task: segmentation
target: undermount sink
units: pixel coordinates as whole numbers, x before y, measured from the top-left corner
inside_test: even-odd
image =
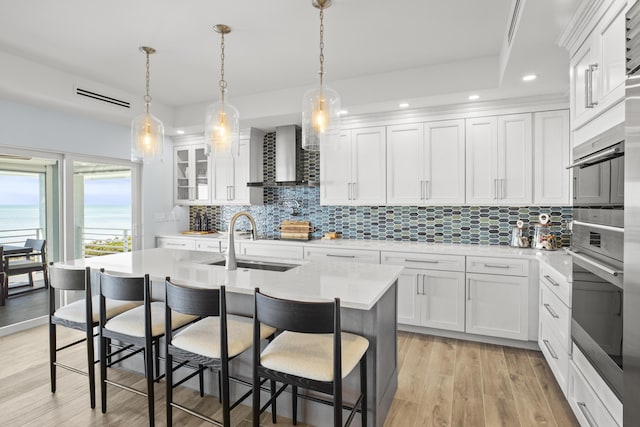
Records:
[[[263,270],[281,272],[285,272],[300,265],[295,264],[277,263],[261,261],[251,260],[237,260],[236,263],[238,268]],[[225,266],[227,260],[221,260],[214,262],[208,264],[210,265]]]

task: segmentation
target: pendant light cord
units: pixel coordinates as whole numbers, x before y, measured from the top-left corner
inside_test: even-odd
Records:
[[[150,95],[150,56],[149,52],[146,52],[146,94],[144,98],[144,99],[146,106],[146,113],[148,116],[150,108],[150,104],[152,99]]]
[[[324,70],[324,52],[323,54],[324,46],[324,9],[322,6],[320,9],[320,43],[319,45],[320,49],[320,53],[319,57],[320,61],[320,86],[322,89]]]
[[[221,56],[220,54],[221,62],[221,78],[219,82],[220,89],[221,93],[221,101],[224,105],[224,98],[227,87],[227,83],[224,77],[224,63],[225,55],[224,50],[225,52],[224,32],[221,32]]]

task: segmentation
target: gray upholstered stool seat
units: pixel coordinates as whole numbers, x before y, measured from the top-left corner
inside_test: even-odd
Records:
[[[133,337],[145,337],[145,310],[144,306],[138,306],[108,320],[103,328],[110,331],[127,335]],[[165,306],[163,302],[153,302],[150,304],[151,316],[151,336],[154,337],[164,335],[165,331]],[[192,321],[197,319],[197,316],[186,315],[177,312],[172,318],[172,329],[176,329]]]
[[[80,300],[61,307],[56,310],[54,314],[57,318],[73,322],[86,322],[86,303],[84,300]],[[142,301],[137,302],[110,300],[106,300],[106,316],[108,319],[138,306],[142,304]],[[92,299],[92,322],[99,322],[99,296],[94,296]]]
[[[277,336],[261,353],[260,362],[262,366],[284,373],[314,380],[330,382],[334,380],[333,369],[333,334],[313,334],[299,333],[286,331]],[[344,332],[340,335],[342,339],[342,378],[346,377],[358,364],[370,345],[367,339],[358,335]]]
[[[211,358],[219,359],[221,357],[220,346],[220,317],[206,317],[185,328],[174,335],[172,341],[173,346],[193,353],[202,355]],[[253,319],[241,316],[231,315],[227,315],[228,349],[228,357],[232,358],[249,349],[253,344]],[[262,325],[260,333],[260,339],[265,339],[274,333],[276,329]]]

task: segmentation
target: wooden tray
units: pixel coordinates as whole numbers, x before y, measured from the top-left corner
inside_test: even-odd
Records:
[[[283,220],[280,227],[277,228],[278,232],[279,230],[281,239],[292,240],[309,240],[309,233],[313,231],[309,221]]]

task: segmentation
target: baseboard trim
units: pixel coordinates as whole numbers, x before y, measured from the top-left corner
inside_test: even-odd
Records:
[[[19,332],[39,326],[44,325],[48,323],[48,316],[43,316],[2,327],[0,327],[0,337],[6,336],[15,333]]]
[[[462,340],[513,347],[532,350],[540,351],[537,341],[522,341],[495,337],[485,336],[454,331],[450,331],[424,327],[420,327],[408,325],[402,325],[398,324],[398,330],[426,335],[431,335]]]

